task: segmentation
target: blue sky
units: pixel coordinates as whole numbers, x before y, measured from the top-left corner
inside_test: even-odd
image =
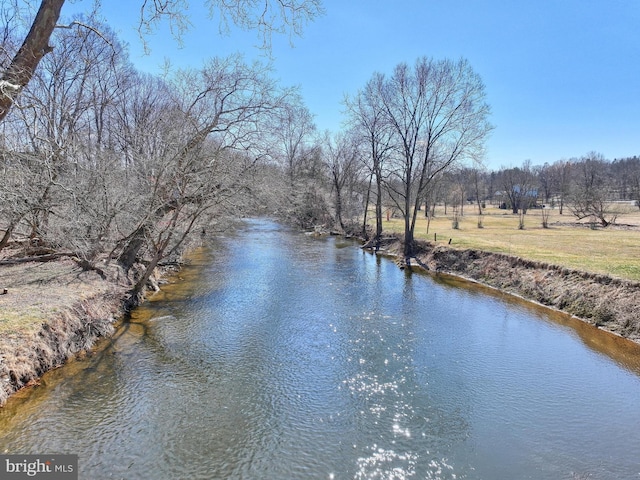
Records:
[[[340,130],[344,95],[356,93],[376,71],[388,73],[400,62],[412,63],[420,56],[439,58],[466,58],[484,81],[495,127],[487,143],[486,165],[492,168],[521,165],[527,158],[536,165],[597,151],[609,159],[640,155],[640,1],[635,0],[324,0],[325,15],[307,25],[303,37],[294,39],[292,48],[287,37],[274,37],[272,51],[274,74],[285,85],[297,85],[320,130]],[[151,54],[145,57],[135,29],[141,0],[109,0],[103,2],[103,12],[107,21],[129,45],[132,60],[141,71],[158,72],[166,57],[176,67],[199,67],[206,58],[243,51],[247,59],[259,58],[261,54],[254,46],[260,42],[255,32],[232,31],[227,37],[219,34],[217,21],[208,19],[201,0],[190,0],[191,29],[180,47],[164,27],[148,38]],[[88,6],[88,0],[64,6],[63,16]]]

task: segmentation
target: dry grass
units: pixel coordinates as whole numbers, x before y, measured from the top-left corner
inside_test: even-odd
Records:
[[[0,296],[0,338],[6,340],[12,337],[28,335],[37,332],[41,326],[80,302],[106,294],[117,289],[113,283],[102,279],[94,272],[83,272],[72,260],[65,259],[43,263],[34,262],[9,266],[0,266],[0,289],[7,289],[8,293]]]
[[[468,206],[459,220],[459,229],[452,228],[452,213],[450,209],[445,216],[442,208],[436,210],[436,216],[432,220],[427,234],[427,219],[419,216],[415,238],[433,241],[435,233],[438,244],[447,244],[451,238],[451,247],[462,249],[475,249],[508,254],[528,259],[560,265],[589,272],[604,274],[640,282],[640,210],[629,207],[618,217],[617,226],[591,229],[588,224],[577,225],[574,217],[567,212],[561,217],[557,210],[552,210],[548,222],[549,228],[542,228],[541,210],[530,210],[524,217],[524,229],[519,229],[519,217],[507,211],[488,206],[482,217],[483,228],[478,228],[478,216],[473,206]],[[403,221],[399,218],[392,218],[388,223],[385,219],[383,227],[388,232],[403,232]]]
[[[0,295],[0,407],[13,391],[35,382],[43,372],[62,364],[69,358],[90,348],[96,338],[112,333],[114,320],[121,312],[121,298],[125,287],[116,281],[116,277],[104,279],[94,271],[84,271],[68,258],[43,263],[33,262],[0,266],[0,291],[7,289],[7,293]],[[3,256],[20,255],[20,251],[14,251],[3,251]]]

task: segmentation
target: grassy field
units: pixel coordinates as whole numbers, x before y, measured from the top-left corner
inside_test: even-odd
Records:
[[[606,274],[621,278],[640,281],[640,211],[635,207],[622,207],[615,226],[591,229],[588,224],[578,226],[574,217],[567,210],[561,217],[557,209],[551,210],[548,222],[549,228],[543,228],[541,210],[530,210],[524,217],[524,229],[519,229],[519,216],[491,206],[484,210],[482,217],[482,228],[478,228],[478,217],[476,206],[465,206],[464,215],[459,217],[458,229],[453,229],[453,215],[450,208],[445,216],[443,208],[438,208],[427,233],[427,219],[419,213],[415,237],[433,242],[435,234],[438,244],[447,244],[451,238],[451,247],[462,249],[476,249],[509,254],[529,259],[561,265],[590,272]],[[382,224],[386,232],[402,232],[404,228],[402,218],[392,218]]]

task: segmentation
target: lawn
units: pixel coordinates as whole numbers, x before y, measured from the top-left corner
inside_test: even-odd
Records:
[[[519,229],[519,216],[492,206],[486,208],[482,217],[482,228],[478,228],[478,217],[475,207],[470,205],[465,207],[464,215],[459,216],[458,229],[453,229],[453,215],[450,208],[445,216],[443,208],[438,209],[427,230],[427,219],[419,214],[415,235],[417,239],[434,240],[434,234],[439,244],[448,244],[451,238],[451,247],[462,249],[477,249],[508,254],[524,258],[566,266],[571,268],[633,280],[640,281],[640,209],[626,208],[617,220],[617,225],[606,228],[590,228],[588,224],[577,225],[575,218],[567,211],[561,216],[556,209],[550,211],[548,222],[549,228],[543,228],[541,210],[530,210],[524,217],[524,229]],[[402,218],[392,218],[382,224],[386,232],[402,232],[404,228]]]

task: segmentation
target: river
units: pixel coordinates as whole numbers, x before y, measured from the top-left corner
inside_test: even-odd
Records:
[[[549,311],[464,282],[400,270],[393,262],[359,250],[352,242],[338,238],[313,238],[266,220],[248,220],[240,230],[221,239],[217,247],[194,255],[194,263],[133,314],[111,340],[104,341],[93,355],[44,375],[41,386],[21,392],[0,411],[0,452],[25,454],[70,453],[79,455],[80,479],[458,479],[615,480],[640,478],[640,350],[636,345]]]

